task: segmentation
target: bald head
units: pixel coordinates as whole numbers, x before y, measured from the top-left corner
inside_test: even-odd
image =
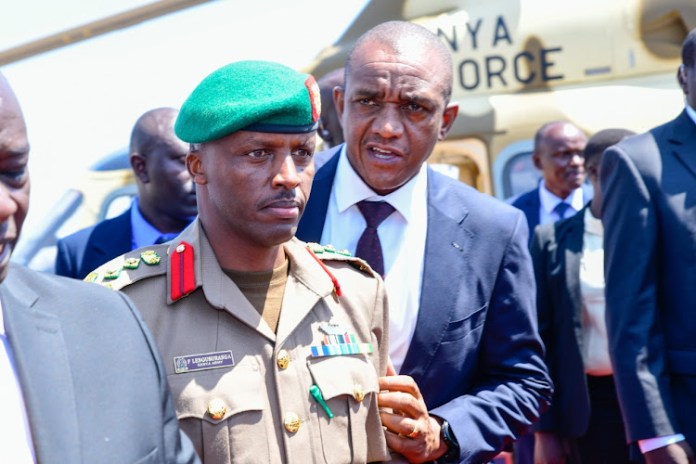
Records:
[[[157,144],[168,141],[174,137],[173,126],[179,111],[174,108],[164,107],[148,111],[139,117],[134,126],[131,133],[130,146],[130,153],[146,153],[152,150]]]
[[[194,185],[185,164],[185,158],[188,152],[188,146],[174,134],[174,124],[178,115],[178,110],[166,107],[150,110],[138,118],[131,133],[130,148],[130,161],[135,175],[138,192],[138,204],[140,211],[147,220],[161,232],[173,233],[181,231],[197,213]]]
[[[0,282],[4,280],[8,271],[9,257],[17,241],[28,210],[29,198],[29,174],[27,169],[29,152],[29,146],[24,118],[19,103],[6,78],[0,73],[0,248]]]
[[[446,103],[450,101],[452,90],[453,69],[451,53],[445,45],[436,34],[422,26],[406,21],[388,21],[373,28],[364,34],[357,40],[346,61],[345,68],[346,84],[350,78],[351,68],[357,56],[365,53],[366,49],[383,48],[392,58],[409,57],[415,61],[422,61],[422,56],[429,56],[433,58],[430,62],[434,67],[431,71],[430,78],[437,79],[442,86]]]

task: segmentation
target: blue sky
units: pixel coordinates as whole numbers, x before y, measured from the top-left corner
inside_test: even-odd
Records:
[[[179,106],[188,94],[205,75],[224,64],[241,59],[261,59],[277,61],[298,69],[308,65],[321,49],[334,43],[367,0],[217,0],[151,21],[4,66],[2,70],[15,90],[24,111],[32,147],[30,166],[32,181],[32,200],[26,227],[33,227],[67,188],[76,184],[87,167],[102,156],[127,145],[131,128],[138,116],[149,109],[161,106]],[[0,15],[0,50],[148,3],[137,0],[24,0],[15,2]]]

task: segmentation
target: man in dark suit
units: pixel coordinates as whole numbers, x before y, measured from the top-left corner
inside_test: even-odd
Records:
[[[586,135],[574,125],[565,121],[553,121],[542,126],[535,135],[532,158],[535,167],[541,171],[542,177],[538,187],[515,198],[510,200],[511,204],[524,212],[527,219],[531,235],[537,225],[551,223],[571,216],[578,212],[592,197],[592,190],[584,183],[585,179],[584,161],[582,153],[587,140]]]
[[[8,263],[27,212],[29,197],[29,176],[27,170],[29,147],[24,120],[18,103],[7,81],[0,75],[0,307],[0,337],[3,342],[0,349],[0,408],[3,412],[3,431],[0,435],[0,462],[83,463],[118,463],[150,462],[163,464],[198,462],[190,441],[180,432],[164,369],[153,339],[130,300],[119,294],[94,285],[36,272]]]
[[[390,304],[390,356],[398,375],[380,378],[380,405],[389,447],[412,463],[429,461],[475,463],[488,461],[534,423],[549,403],[551,386],[543,360],[543,348],[536,330],[533,275],[528,249],[528,229],[522,212],[428,168],[426,162],[436,142],[444,137],[457,116],[458,106],[448,104],[452,86],[452,63],[449,51],[436,36],[423,27],[397,20],[379,25],[358,39],[346,63],[346,86],[335,94],[336,106],[341,115],[346,143],[332,150],[336,153],[316,174],[309,201],[296,234],[304,240],[328,243],[357,252],[385,277]],[[369,210],[380,210],[385,219],[376,226]]]
[[[55,274],[82,279],[92,270],[113,258],[136,248],[166,241],[174,237],[189,224],[197,212],[194,185],[184,163],[189,146],[175,136],[173,126],[179,111],[173,108],[157,108],[144,113],[137,121],[132,131],[130,142],[130,161],[135,177],[138,194],[129,209],[120,215],[74,233],[58,241]]]
[[[603,260],[603,230],[600,218],[601,198],[599,183],[599,166],[603,151],[633,133],[624,129],[606,129],[594,134],[587,143],[584,157],[589,179],[596,195],[578,214],[555,223],[543,225],[536,229],[530,248],[536,278],[539,331],[546,348],[546,360],[555,388],[551,407],[535,426],[534,459],[529,455],[529,461],[538,464],[568,463],[607,464],[628,463],[628,449],[625,444],[623,424],[614,385],[606,337]]]
[[[629,138],[607,151],[602,159],[601,174],[605,236],[605,261],[608,337],[617,389],[627,430],[627,440],[638,445],[648,463],[694,463],[692,448],[696,443],[696,321],[694,314],[696,294],[696,30],[691,30],[682,45],[682,65],[678,72],[678,80],[686,97],[686,108],[676,119],[640,135]]]

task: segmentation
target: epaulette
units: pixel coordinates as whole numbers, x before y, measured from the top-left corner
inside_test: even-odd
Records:
[[[309,242],[306,247],[317,260],[331,278],[338,296],[340,296],[340,286],[333,275],[323,263],[322,261],[342,261],[348,263],[353,267],[373,277],[377,275],[372,269],[366,261],[354,256],[348,250],[338,250],[332,245],[323,245],[313,242]]]
[[[146,278],[166,273],[166,266],[162,263],[163,257],[167,255],[168,244],[162,244],[130,252],[113,259],[88,274],[83,281],[96,283],[114,290],[119,290],[130,284]]]
[[[357,269],[373,276],[373,271],[367,262],[360,258],[354,256],[347,250],[338,250],[332,245],[321,245],[313,242],[311,243],[307,243],[308,248],[319,258],[323,260],[330,260],[343,261],[347,262]]]

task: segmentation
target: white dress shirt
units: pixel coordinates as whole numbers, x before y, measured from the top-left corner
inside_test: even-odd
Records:
[[[378,232],[383,251],[385,271],[385,282],[389,303],[389,352],[396,371],[400,371],[414,332],[419,309],[427,227],[427,167],[424,163],[416,176],[394,192],[384,196],[377,195],[359,176],[348,161],[344,146],[340,152],[336,175],[329,201],[321,243],[334,245],[338,249],[346,249],[354,254],[359,238],[365,229],[366,223],[356,204],[362,200],[387,201],[396,210],[379,225]]]
[[[583,359],[586,374],[598,376],[611,375],[612,371],[608,348],[608,339],[605,318],[605,297],[603,227],[601,220],[594,217],[588,207],[584,214],[585,227],[579,277],[580,283],[582,306]]]
[[[0,337],[2,341],[2,348],[0,348],[0,415],[4,430],[0,434],[0,462],[22,464],[35,462],[33,443],[23,397],[14,363],[12,352],[5,330],[2,308],[0,306]]]
[[[560,198],[548,190],[543,179],[539,187],[540,209],[539,216],[540,224],[552,223],[565,218],[571,217],[584,207],[583,191],[581,187],[575,190],[565,199]],[[553,209],[564,200],[570,206],[561,218]]]

